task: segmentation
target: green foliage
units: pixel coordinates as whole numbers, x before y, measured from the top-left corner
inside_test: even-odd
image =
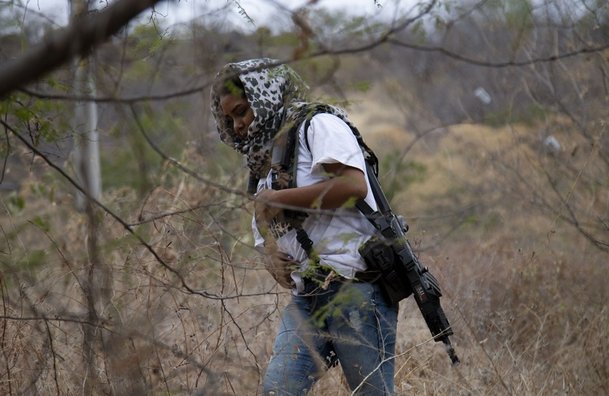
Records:
[[[364,80],[360,80],[358,81],[354,81],[349,87],[358,92],[364,93],[369,91],[372,87],[372,82]]]
[[[419,20],[414,23],[410,29],[411,39],[415,44],[426,44],[428,35],[424,22],[421,20]]]
[[[167,48],[172,43],[171,39],[159,32],[155,25],[150,24],[148,25],[137,25],[130,37],[134,44],[129,48],[132,55],[145,58],[153,56],[158,54]]]
[[[8,198],[6,208],[7,208],[9,213],[13,215],[18,213],[20,212],[25,208],[26,204],[25,200],[22,195],[16,194],[18,193],[13,192]]]
[[[206,155],[206,165],[205,172],[215,180],[217,180],[228,176],[234,179],[234,175],[236,172],[243,173],[244,165],[242,156],[226,145],[220,142],[216,141],[211,148],[209,155]]]
[[[34,218],[30,220],[31,223],[40,229],[45,232],[49,232],[51,228],[48,218],[46,218],[42,216],[35,216]]]
[[[317,9],[315,13],[310,15],[310,22],[318,37],[327,42],[340,42],[347,38],[349,39],[344,43],[349,46],[353,46],[364,40],[370,39],[376,36],[378,32],[384,31],[386,27],[384,23],[370,21],[368,17],[364,16],[352,15],[348,13],[332,12],[322,9]]]
[[[129,61],[120,65],[120,71],[116,70],[117,73],[121,73],[126,81],[131,81],[138,82],[144,80],[151,84],[162,78],[160,69],[162,60],[167,56],[170,50],[175,44],[175,40],[167,34],[159,31],[156,25],[151,24],[147,25],[139,25],[134,28],[129,38],[131,44],[126,47],[126,57]]]
[[[158,182],[165,173],[161,171],[164,161],[160,154],[152,148],[136,123],[130,123],[126,125],[114,125],[112,134],[119,140],[127,144],[114,143],[117,145],[111,150],[101,151],[102,174],[111,176],[104,179],[105,188],[133,187],[143,195],[154,184]],[[168,103],[161,112],[150,106],[145,107],[142,111],[138,110],[138,120],[145,133],[164,154],[170,157],[178,157],[185,147],[184,143],[187,135],[187,127],[184,122],[184,118],[175,116],[176,112],[186,110],[184,103],[178,102]]]
[[[45,183],[33,183],[30,187],[33,197],[37,197],[42,198],[49,201],[49,202],[53,202],[55,198],[55,186],[53,182],[49,180]]]
[[[314,87],[319,84],[319,81],[327,81],[328,77],[333,75],[337,70],[336,60],[329,56],[324,56],[302,61],[295,67],[298,73],[309,86]]]
[[[24,270],[31,270],[36,269],[42,266],[46,261],[48,256],[45,250],[39,249],[35,249],[25,253],[25,257],[21,257],[16,264],[17,268]]]
[[[533,125],[558,104],[535,83],[548,76],[557,96],[578,84],[584,103],[606,109],[601,71],[607,69],[606,63],[595,63],[603,56],[573,57],[563,62],[568,71],[562,78],[556,62],[504,69],[472,67],[464,62],[452,69],[451,60],[437,53],[407,51],[387,45],[357,55],[322,57],[294,64],[312,86],[325,88],[337,81],[346,99],[355,91],[366,92],[369,105],[389,105],[386,113],[369,106],[361,118],[383,128],[385,123],[397,126],[389,153],[381,153],[381,181],[390,200],[407,189],[414,219],[412,235],[423,235],[423,263],[441,264],[440,280],[446,289],[446,314],[456,300],[465,323],[453,314],[452,321],[464,359],[472,362],[458,379],[451,375],[442,351],[438,354],[421,319],[408,324],[408,337],[398,337],[397,350],[416,352],[396,356],[396,383],[409,385],[411,393],[450,394],[457,387],[467,394],[502,392],[485,359],[489,356],[512,393],[573,393],[602,394],[607,388],[606,342],[598,343],[609,330],[605,304],[607,291],[602,271],[606,258],[572,235],[557,236],[567,221],[552,214],[548,227],[527,207],[533,199],[552,197],[553,190],[539,182],[523,191],[498,170],[503,163],[533,183],[537,172],[530,162],[502,155],[520,150],[523,144],[502,143],[498,153],[486,145],[488,132],[495,137],[504,131],[467,131],[463,140],[454,139],[458,128],[418,143],[426,146],[406,157],[395,148],[406,144],[403,129],[461,121],[461,111],[450,111],[451,104],[462,103],[466,114],[474,105],[461,96],[476,81],[492,81],[498,94],[486,122],[497,126],[517,122]],[[109,216],[99,215],[99,229],[88,231],[85,216],[74,214],[64,178],[50,179],[37,171],[54,172],[37,166],[19,192],[2,192],[5,214],[0,241],[0,267],[6,316],[57,318],[61,326],[44,326],[45,321],[9,320],[5,322],[7,355],[10,359],[1,375],[10,373],[14,394],[26,389],[46,389],[68,394],[78,392],[83,370],[81,357],[85,342],[80,325],[69,312],[85,315],[83,281],[91,265],[86,232],[96,232],[100,258],[113,274],[108,290],[114,311],[100,310],[104,324],[96,334],[117,348],[94,345],[97,356],[99,382],[120,393],[133,385],[133,378],[151,377],[149,384],[130,393],[195,392],[189,384],[228,379],[235,395],[256,393],[258,366],[271,346],[279,303],[288,293],[270,294],[273,284],[254,257],[249,227],[252,204],[243,195],[214,190],[164,162],[143,137],[122,102],[100,104],[103,175],[108,188],[102,200],[127,222],[137,222],[138,214],[167,214],[164,218],[133,227],[193,288],[240,298],[208,299],[187,292],[177,277],[157,262],[140,242]],[[221,62],[263,53],[286,60],[299,41],[295,33],[274,34],[261,28],[254,36],[223,34],[210,28],[198,55],[191,56],[194,46],[189,40],[175,41],[149,25],[135,28],[127,43],[112,43],[98,54],[98,71],[109,71],[109,89],[99,84],[101,95],[145,95],[146,91],[161,94],[208,83]],[[168,155],[178,159],[202,176],[233,189],[243,190],[248,177],[241,156],[217,140],[206,112],[208,94],[203,100],[192,96],[136,104],[145,133]],[[410,27],[408,42],[429,42],[430,33],[450,23],[453,52],[496,62],[530,39],[526,1],[467,1],[441,1],[447,12]],[[575,216],[590,213],[577,227],[600,218],[606,234],[606,170],[599,152],[608,129],[593,130],[581,108],[562,103],[594,138],[587,144],[577,125],[564,126],[573,146],[578,145],[584,164],[570,163],[558,155],[547,175],[561,179],[554,187],[567,200],[549,203],[565,213],[565,203],[577,203]],[[0,112],[9,124],[38,143],[60,139],[72,114],[73,101],[41,101],[20,93],[0,103]],[[348,48],[371,38],[379,27],[346,15],[331,15],[314,21],[331,48]],[[600,12],[573,28],[585,33],[577,42],[561,41],[558,46],[570,48],[606,31],[606,20]],[[362,296],[342,294],[316,316],[318,323],[341,313],[341,306],[357,303]],[[507,102],[516,97],[521,77],[543,106]],[[54,93],[69,92],[58,73],[34,90]],[[467,25],[497,52],[487,53],[485,45],[472,47],[458,28]],[[391,101],[380,100],[370,86],[381,81],[396,91]],[[522,245],[535,245],[539,263],[520,254]],[[159,379],[159,372],[180,366],[180,372]],[[76,373],[53,384],[54,372]],[[30,151],[14,144],[10,149],[31,157]],[[310,393],[327,394],[326,381]],[[449,153],[454,163],[437,165]],[[369,57],[383,66],[371,71]],[[121,344],[119,333],[129,335],[129,344]],[[547,44],[540,33],[535,49]],[[586,5],[605,6],[605,2],[591,0]],[[27,311],[26,297],[38,311]],[[466,140],[483,134],[483,143]],[[564,172],[567,167],[577,172],[575,178]],[[523,127],[532,137],[539,129]],[[588,385],[596,374],[598,387]],[[205,110],[188,104],[202,102]],[[428,355],[426,362],[411,358]],[[113,374],[128,369],[123,378]],[[183,351],[193,358],[185,363]],[[384,89],[383,100],[393,93]],[[205,365],[204,379],[198,361]],[[451,12],[461,19],[450,21]],[[479,18],[469,25],[471,14]],[[340,236],[345,243],[352,235]]]
[[[512,0],[507,3],[505,16],[508,28],[515,32],[511,47],[513,51],[515,51],[522,47],[528,34],[532,29],[534,25],[531,5],[528,0]]]
[[[158,169],[160,162],[153,152],[139,139],[134,139],[130,146],[130,150],[122,150],[115,146],[111,151],[103,151],[101,154],[101,160],[102,174],[110,177],[104,178],[104,188],[114,189],[115,188],[128,187],[136,189],[138,191],[144,191],[149,187],[150,183],[148,179],[149,172],[153,172]]]
[[[510,0],[505,2],[505,17],[509,28],[515,28],[517,29],[524,26],[532,26],[532,7],[529,0]]]
[[[279,34],[270,38],[269,41],[270,46],[284,47],[285,46],[290,47],[294,47],[298,45],[299,39],[295,33],[291,32],[283,32]]]
[[[357,204],[357,199],[354,197],[352,197],[345,201],[341,207],[345,209],[350,209],[355,208],[356,202]]]
[[[316,311],[314,316],[311,318],[314,324],[320,327],[322,327],[324,323],[327,319],[338,317],[343,314],[346,306],[351,306],[351,307],[368,303],[364,297],[358,290],[351,288],[347,288],[346,290],[343,288],[338,292],[330,302]]]
[[[235,0],[232,0],[232,3],[237,7],[239,15],[248,23],[252,25],[256,25],[255,24],[253,20],[242,6],[239,1]]]
[[[22,128],[28,131],[28,135],[35,146],[39,145],[42,141],[50,142],[54,142],[64,136],[65,118],[66,107],[64,103],[59,101],[38,100],[22,94],[14,94],[6,100],[0,102],[0,113],[14,117],[14,121]]]

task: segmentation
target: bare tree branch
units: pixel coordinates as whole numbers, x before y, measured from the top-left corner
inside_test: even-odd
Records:
[[[238,195],[245,195],[243,191],[230,188],[203,177],[196,172],[188,168],[175,159],[168,156],[152,141],[146,132],[140,121],[135,108],[131,104],[130,109],[134,119],[140,131],[151,148],[156,152],[164,159],[185,173],[209,186],[213,187],[219,190]]]
[[[65,95],[61,94],[47,93],[39,92],[24,88],[18,90],[30,96],[46,100],[58,100],[79,102],[92,101],[99,103],[125,103],[129,104],[146,101],[162,101],[201,93],[205,89],[211,85],[211,83],[205,83],[203,84],[192,88],[180,90],[163,94],[152,94],[129,97],[107,96],[94,97],[88,96]]]
[[[223,297],[204,291],[198,291],[191,288],[179,271],[169,265],[150,244],[145,241],[140,235],[119,216],[100,202],[92,197],[71,177],[62,169],[51,161],[42,153],[38,150],[16,131],[2,120],[0,120],[0,123],[13,134],[36,155],[43,159],[46,163],[58,172],[71,184],[84,194],[96,205],[101,208],[118,222],[130,233],[135,236],[140,243],[148,250],[163,267],[178,277],[182,285],[189,293],[201,295],[207,298],[222,299]]]
[[[407,48],[414,50],[428,52],[437,52],[454,59],[460,61],[474,65],[484,67],[500,68],[507,67],[518,67],[541,63],[546,63],[553,62],[558,60],[577,56],[585,54],[598,53],[603,51],[609,49],[609,44],[602,45],[597,47],[586,47],[573,51],[545,57],[535,58],[519,61],[491,62],[470,58],[450,51],[442,47],[425,46],[404,42],[394,38],[389,38],[385,41],[392,45]]]
[[[85,55],[94,47],[100,44],[117,32],[143,11],[153,6],[161,0],[121,0],[115,2],[100,12],[87,15],[74,21],[65,29],[57,30],[45,37],[44,42],[31,49],[18,58],[0,67],[0,99],[14,90],[31,82],[62,65],[72,58],[79,55]]]

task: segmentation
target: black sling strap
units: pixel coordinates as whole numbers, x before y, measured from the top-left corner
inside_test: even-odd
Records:
[[[374,211],[364,199],[359,199],[355,205],[378,230],[378,224],[375,220],[376,218],[388,213],[391,212],[391,208],[387,199],[371,166],[367,161],[366,164],[368,179],[378,210]]]
[[[363,153],[366,165],[366,171],[373,194],[379,210],[382,214],[391,210],[376,176],[378,173],[378,160],[374,154],[363,141],[362,137],[357,130],[354,134]],[[298,151],[298,132],[300,125],[294,125],[286,132],[285,141],[280,137],[276,142],[283,146],[283,153],[281,156],[281,163],[272,165],[278,165],[283,172],[288,172],[291,176],[290,186],[294,188],[296,181],[296,166]],[[309,258],[317,263],[319,260],[313,253],[313,242],[305,230],[300,226],[295,226],[297,240]],[[364,199],[359,199],[355,205],[376,228],[377,226],[374,220],[375,216],[380,215],[379,211],[374,211]],[[311,151],[308,139],[308,131],[312,118],[317,114],[325,112],[313,112],[306,117],[304,127],[304,139],[308,150]],[[248,184],[248,192],[252,194],[256,192],[259,179],[251,173]],[[355,127],[350,126],[352,130]]]
[[[378,161],[375,155],[364,143],[359,132],[356,136],[359,145],[363,152],[366,165],[366,172],[379,212],[385,213],[391,210],[389,205],[376,176],[378,173]],[[292,174],[292,181],[295,186],[296,178],[296,172],[295,165],[297,156],[298,126],[294,126],[288,133],[286,146],[284,150],[282,164],[282,169],[289,170]],[[296,234],[297,240],[310,259],[313,259],[312,255],[313,251],[313,243],[305,230],[301,227],[299,227]],[[377,226],[374,220],[375,216],[381,213],[374,211],[364,199],[359,199],[355,205],[360,211],[376,228]],[[306,118],[304,128],[304,139],[308,150],[311,151],[308,139],[308,131],[312,118],[318,113],[312,113]],[[316,262],[319,260],[315,257]]]
[[[291,182],[293,188],[296,184],[296,172],[298,149],[298,132],[300,125],[294,125],[288,133],[286,145],[283,157],[282,168],[291,173]],[[306,231],[300,225],[296,227],[296,238],[309,259],[313,260],[316,265],[319,261],[317,256],[313,254],[313,242]],[[312,114],[306,118],[305,125],[305,140],[307,147],[310,151],[307,135],[308,128],[312,117]]]

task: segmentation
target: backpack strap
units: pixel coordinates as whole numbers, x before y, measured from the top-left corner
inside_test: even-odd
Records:
[[[277,173],[286,174],[289,181],[287,185],[280,183],[282,185],[274,185],[273,189],[279,189],[295,187],[296,173],[295,159],[297,156],[298,144],[298,131],[300,125],[295,124],[290,129],[275,137],[273,144],[272,155],[272,169]],[[253,194],[257,193],[257,188],[260,178],[250,171],[248,183],[248,193]],[[306,127],[311,122],[308,117]],[[283,177],[276,175],[277,180]],[[307,148],[309,148],[308,141],[307,142]]]
[[[294,125],[288,132],[286,139],[282,161],[280,165],[281,169],[289,174],[289,183],[288,187],[296,187],[296,179],[299,133],[300,125]],[[296,238],[309,259],[312,260],[314,266],[319,264],[319,257],[313,253],[313,242],[306,231],[302,227],[302,221],[297,221],[292,225],[296,230]],[[284,210],[284,217],[288,219],[301,218],[308,216],[305,212],[290,210]],[[310,152],[310,148],[307,137],[307,131],[310,124],[310,121],[314,114],[306,117],[305,124],[305,130],[304,135],[307,148]]]
[[[251,171],[250,170],[247,187],[247,192],[252,195],[256,194],[257,191],[257,187],[260,179]]]
[[[349,126],[356,138],[364,156],[366,167],[366,171],[373,193],[375,200],[381,211],[386,210],[390,210],[389,206],[376,177],[378,174],[378,159],[374,153],[364,142],[358,130],[354,127],[350,125]],[[289,172],[290,176],[290,187],[295,187],[296,181],[296,166],[298,151],[298,143],[299,139],[298,132],[300,125],[295,125],[289,130],[280,166],[285,171]],[[319,263],[319,258],[313,254],[313,243],[308,234],[302,227],[301,222],[295,227],[297,240],[309,258],[315,263]],[[356,207],[374,224],[373,218],[379,213],[373,210],[363,198],[356,202]],[[308,132],[312,118],[316,115],[325,112],[321,111],[313,112],[307,116],[304,122],[304,139],[307,149],[311,152],[308,136]],[[286,211],[286,217],[293,215],[302,215],[302,212],[292,211]]]
[[[360,148],[361,149],[367,166],[367,170],[371,170],[375,176],[378,176],[378,159],[375,154],[367,145],[363,140],[360,131],[354,126],[348,123],[348,125],[356,139]],[[315,115],[320,114],[327,114],[323,110],[321,111],[312,113],[306,118],[305,122],[304,137],[305,143],[309,152],[311,151],[310,146],[308,139],[308,130],[312,119]],[[370,166],[368,169],[368,164]]]

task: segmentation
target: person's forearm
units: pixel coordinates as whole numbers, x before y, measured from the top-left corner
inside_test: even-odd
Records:
[[[361,181],[353,179],[346,175],[342,175],[319,183],[307,186],[275,191],[273,202],[279,205],[293,206],[305,208],[310,208],[333,209],[341,207],[349,200],[355,200],[366,197],[367,189],[365,182],[362,185]]]

